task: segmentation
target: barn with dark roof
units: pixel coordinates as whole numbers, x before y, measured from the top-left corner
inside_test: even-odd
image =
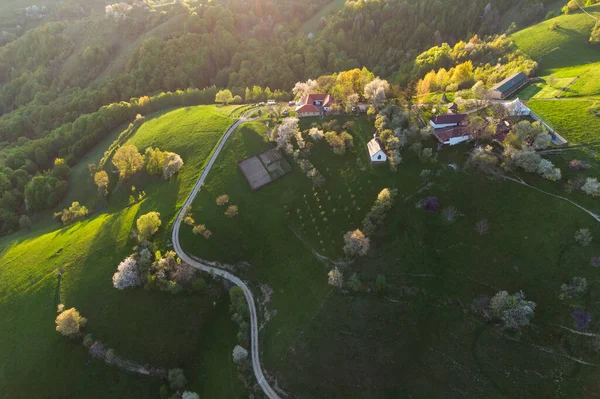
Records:
[[[502,81],[497,84],[489,90],[488,95],[491,99],[504,99],[515,93],[517,91],[524,85],[528,82],[528,76],[520,72],[515,74],[508,77]]]

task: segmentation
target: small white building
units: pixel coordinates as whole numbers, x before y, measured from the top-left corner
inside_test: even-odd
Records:
[[[508,102],[504,102],[503,105],[510,116],[530,116],[531,110],[517,98],[513,101]]]
[[[374,138],[367,144],[370,160],[372,164],[381,164],[387,162],[387,155],[383,149],[381,143],[378,138]]]

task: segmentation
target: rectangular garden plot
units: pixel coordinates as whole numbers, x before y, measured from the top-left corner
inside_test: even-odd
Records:
[[[239,168],[248,182],[253,192],[254,191],[291,172],[292,168],[282,155],[277,149],[271,148],[255,156],[246,159],[238,163]]]

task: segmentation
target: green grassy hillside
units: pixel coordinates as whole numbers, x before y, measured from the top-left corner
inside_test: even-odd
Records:
[[[140,176],[117,188],[105,211],[77,224],[60,229],[45,224],[29,233],[4,238],[0,243],[0,312],[3,316],[0,331],[0,397],[14,398],[31,397],[66,398],[70,397],[113,398],[117,397],[138,398],[156,397],[162,381],[122,372],[90,358],[81,343],[71,342],[54,331],[58,295],[56,269],[65,266],[60,293],[67,307],[75,307],[90,320],[85,330],[122,355],[150,365],[185,368],[191,388],[210,397],[238,398],[240,391],[230,353],[235,343],[236,328],[229,319],[226,296],[218,300],[207,295],[173,295],[140,289],[120,291],[113,288],[111,278],[119,262],[131,252],[130,231],[138,215],[156,210],[161,213],[163,226],[159,232],[159,241],[165,241],[169,235],[169,225],[180,203],[191,189],[216,143],[233,120],[228,117],[234,107],[205,106],[185,108],[150,116],[130,142],[143,148],[150,145],[179,153],[186,163],[177,177],[168,182]],[[70,197],[86,204],[96,193],[88,174],[78,169],[88,168],[86,164],[77,167],[72,176]],[[130,184],[148,192],[148,198],[140,203],[126,207]],[[90,161],[97,161],[106,147],[90,155]]]
[[[596,22],[594,18],[582,12],[558,16],[513,34],[512,38],[521,50],[539,62],[540,70],[536,73],[544,80],[530,85],[516,95],[521,98],[529,101],[528,106],[554,128],[572,144],[587,144],[600,142],[599,118],[589,111],[600,98],[600,47],[589,43],[590,32]],[[600,4],[586,9],[592,16],[600,19]],[[552,25],[557,25],[556,29],[551,29]],[[561,101],[553,101],[558,97]]]
[[[600,47],[589,43],[590,32],[596,22],[593,17],[582,12],[559,16],[512,34],[512,38],[520,49],[534,59],[540,64],[540,69],[537,74],[545,78],[546,82],[538,85],[539,89],[524,95],[528,97],[543,98],[549,98],[558,95],[563,88],[568,88],[560,97],[571,97],[600,95]],[[588,12],[596,18],[600,18],[600,5],[586,8]],[[558,23],[555,29],[550,28]],[[557,82],[552,82],[550,76]]]
[[[597,238],[589,248],[576,246],[572,235],[583,226],[600,235],[600,228],[588,215],[569,204],[518,185],[452,170],[444,165],[462,162],[464,147],[442,151],[437,165],[422,165],[412,154],[404,152],[405,160],[396,173],[366,164],[365,144],[374,130],[370,121],[359,117],[351,131],[356,148],[343,156],[334,155],[323,141],[314,146],[310,159],[327,179],[325,186],[317,190],[296,166],[292,174],[253,193],[237,168],[237,162],[268,147],[264,123],[247,124],[226,145],[193,206],[194,218],[214,232],[209,241],[192,234],[189,226],[182,227],[182,243],[187,252],[204,258],[232,263],[246,261],[251,265],[237,272],[251,281],[258,292],[258,284],[267,284],[275,291],[269,309],[278,311],[260,335],[266,369],[277,377],[279,384],[295,394],[311,398],[484,397],[552,397],[557,392],[573,398],[594,387],[595,369],[578,365],[560,356],[567,354],[598,364],[600,358],[589,350],[590,340],[561,330],[557,325],[572,327],[569,305],[558,300],[560,285],[574,275],[595,279],[595,271],[588,262],[600,249]],[[368,256],[342,268],[346,280],[356,271],[364,286],[361,292],[340,292],[327,285],[327,272],[333,267],[318,260],[311,252],[311,247],[334,259],[341,257],[341,236],[349,229],[358,227],[382,187],[398,188],[399,196],[381,231],[373,236]],[[503,337],[500,332],[470,311],[472,300],[479,295],[490,296],[503,289],[513,292],[523,289],[538,305],[533,328],[516,337]],[[443,207],[455,206],[461,215],[453,225],[416,207],[416,203],[427,196],[437,196]],[[226,218],[214,199],[226,193],[241,212],[235,219]],[[388,286],[384,294],[369,293],[378,274],[385,274]],[[489,219],[490,233],[486,237],[475,234],[474,224],[484,218]],[[419,176],[422,169],[433,169],[433,183],[427,190]],[[575,193],[573,197],[599,212],[598,204]],[[596,315],[600,309],[597,303],[585,300],[586,309]],[[534,344],[556,351],[556,356],[535,348]],[[302,120],[304,129],[319,120]],[[543,183],[535,177],[524,176],[536,185]],[[597,286],[591,286],[591,298],[598,294]]]
[[[582,12],[558,16],[517,32],[511,36],[519,48],[541,64],[542,72],[550,70],[600,61],[600,54],[596,46],[590,45],[588,40],[592,28],[595,24],[595,20]],[[600,5],[588,7],[587,11],[594,16],[600,17]],[[558,23],[558,28],[550,30],[552,23]]]

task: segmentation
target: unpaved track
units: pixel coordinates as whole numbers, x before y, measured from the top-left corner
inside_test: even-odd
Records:
[[[280,399],[279,395],[273,390],[267,381],[263,373],[260,362],[260,354],[258,338],[258,329],[257,312],[253,295],[247,285],[239,278],[224,270],[212,267],[199,262],[192,258],[183,251],[179,241],[179,232],[185,213],[186,206],[190,206],[203,185],[206,178],[229,137],[235,132],[240,125],[250,120],[246,116],[256,109],[252,109],[245,114],[229,128],[218,144],[206,167],[183,206],[179,212],[173,226],[172,237],[173,246],[177,254],[182,260],[198,269],[221,277],[232,282],[243,290],[249,308],[251,328],[251,353],[253,370],[258,383],[267,397],[271,399]]]

